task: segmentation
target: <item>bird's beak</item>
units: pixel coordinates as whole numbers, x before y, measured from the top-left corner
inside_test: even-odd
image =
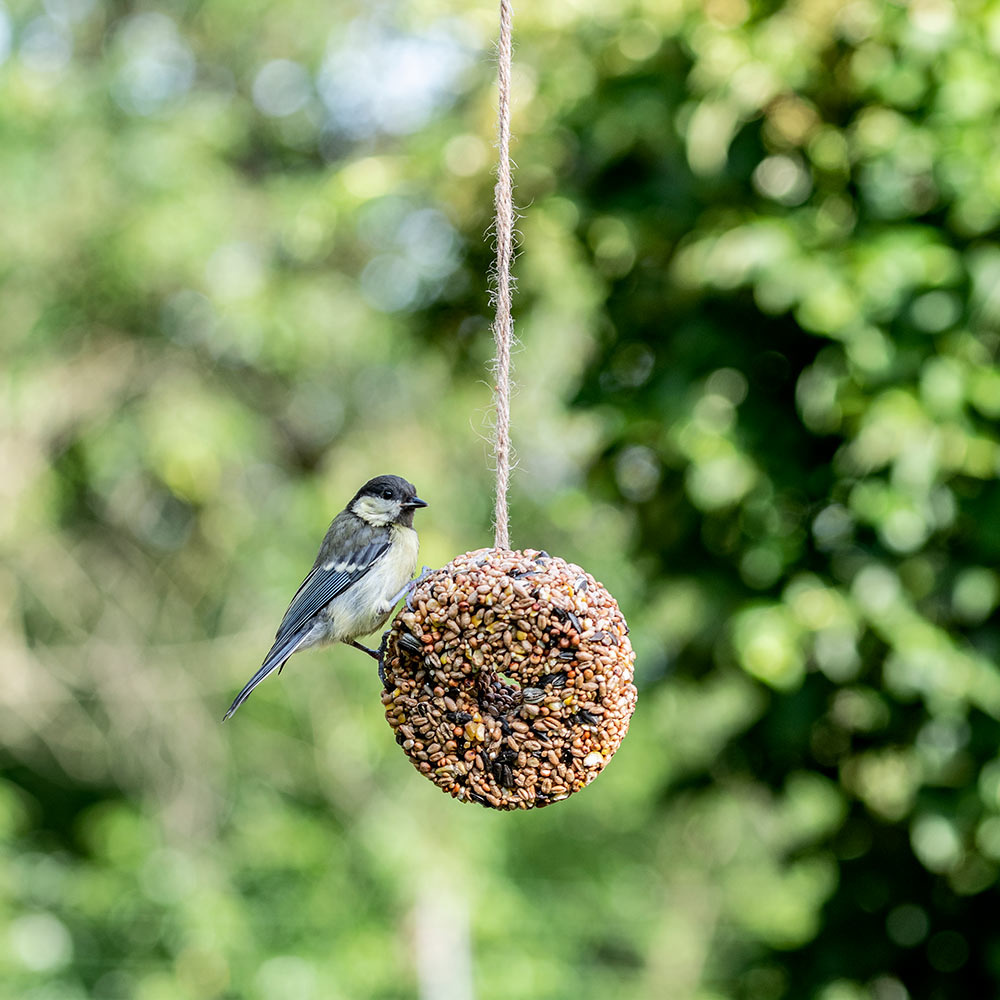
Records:
[[[422,508],[428,506],[427,502],[417,497],[413,497],[404,503],[403,507],[411,509]]]

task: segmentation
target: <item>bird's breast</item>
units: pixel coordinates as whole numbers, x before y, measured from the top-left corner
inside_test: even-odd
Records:
[[[418,537],[415,530],[399,525],[393,525],[390,529],[392,537],[389,547],[368,575],[373,579],[373,595],[382,594],[380,603],[384,604],[393,598],[412,576],[417,563],[418,551]]]
[[[393,524],[391,545],[365,576],[341,596],[334,600],[328,610],[333,623],[330,639],[344,641],[368,634],[384,624],[392,609],[391,601],[412,577],[418,558],[418,540],[416,530]]]

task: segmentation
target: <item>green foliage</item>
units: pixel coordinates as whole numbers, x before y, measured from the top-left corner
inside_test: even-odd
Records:
[[[0,6],[0,150],[3,324],[0,512],[3,676],[0,692],[0,995],[34,1000],[333,997],[625,998],[891,1000],[996,994],[1000,978],[990,904],[1000,858],[999,434],[1000,6],[975,0],[593,3],[544,0],[516,13],[515,128],[520,223],[514,539],[583,563],[620,598],[638,651],[639,709],[618,758],[593,789],[540,813],[500,817],[453,803],[417,777],[389,737],[370,664],[345,648],[298,658],[222,728],[217,721],[262,654],[329,518],[368,475],[397,470],[420,487],[422,560],[435,565],[489,540],[487,230],[491,213],[493,11],[418,0],[404,5],[176,3],[18,2]]]

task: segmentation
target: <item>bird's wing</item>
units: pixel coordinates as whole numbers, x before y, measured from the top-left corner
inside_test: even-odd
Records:
[[[282,621],[275,638],[275,647],[279,646],[289,637],[297,633],[318,612],[336,597],[343,593],[368,573],[389,547],[390,539],[387,534],[359,547],[354,551],[330,557],[324,562],[317,562],[296,593]]]
[[[279,670],[287,660],[308,638],[315,614],[367,574],[389,547],[390,538],[386,535],[362,544],[353,552],[338,558],[331,556],[325,562],[319,559],[296,593],[281,623],[272,646],[261,667],[232,703],[223,720],[228,720],[263,680],[275,670]]]

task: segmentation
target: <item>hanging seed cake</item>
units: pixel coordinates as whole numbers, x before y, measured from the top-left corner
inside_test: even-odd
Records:
[[[625,736],[638,694],[633,683],[634,653],[629,642],[627,625],[614,598],[583,569],[542,552],[483,549],[464,554],[426,577],[415,588],[387,634],[383,658],[384,689],[382,697],[389,725],[416,768],[455,798],[498,809],[532,808],[558,801],[587,785],[600,773]]]

